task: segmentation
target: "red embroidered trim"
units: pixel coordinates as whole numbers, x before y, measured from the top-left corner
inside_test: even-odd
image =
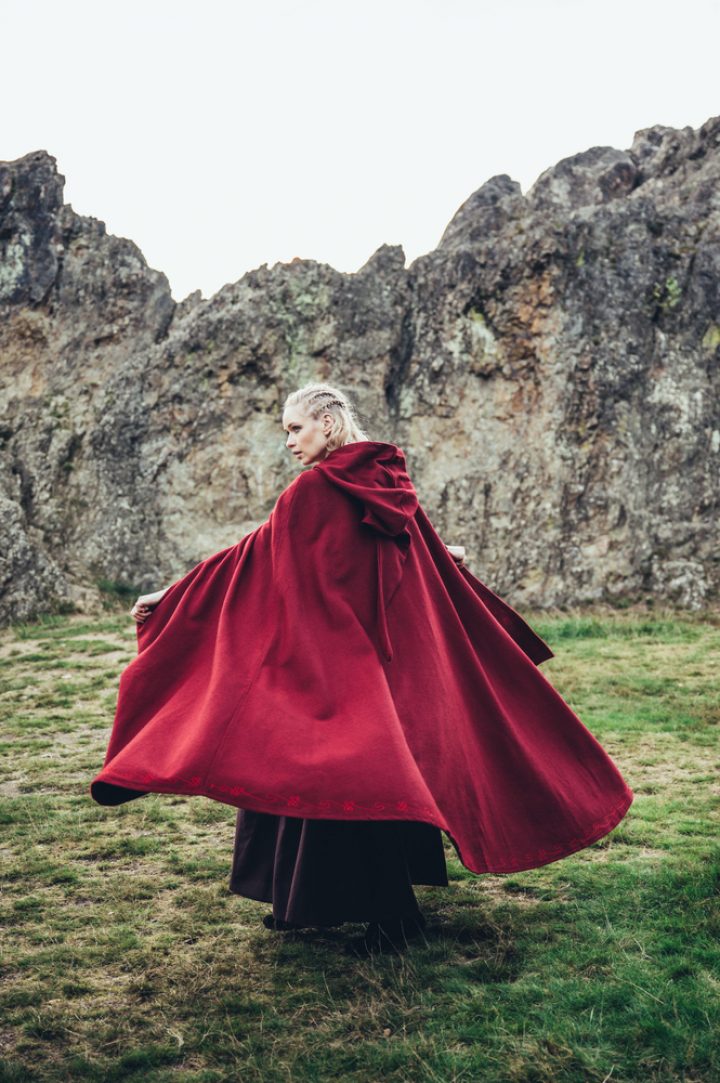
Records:
[[[623,812],[627,810],[632,802],[633,794],[630,792],[600,820],[593,822],[584,834],[573,839],[569,839],[562,843],[548,849],[541,848],[518,855],[517,862],[521,863],[538,858],[552,859],[554,857],[569,856],[569,852],[574,852],[588,845],[602,837],[617,824]]]
[[[513,861],[499,865],[484,863],[480,869],[473,868],[464,861],[456,840],[450,835],[462,863],[476,873],[511,873],[530,870],[571,855],[588,847],[609,833],[622,819],[634,799],[634,792],[628,788],[623,798],[601,820],[595,821],[585,833],[548,849],[542,848],[527,851]]]
[[[268,792],[255,793],[237,785],[229,786],[208,782],[204,789],[234,797],[243,796],[256,800],[290,808],[314,809],[327,811],[333,809],[351,812],[381,811],[391,809],[398,811],[435,815],[436,810],[429,806],[403,800],[395,802],[376,802],[370,805],[353,800],[345,800],[341,801],[328,799],[314,802],[302,798],[296,794],[288,796]],[[177,783],[195,789],[201,788],[202,777],[197,775],[188,778],[179,776],[159,783],[164,786],[171,786]],[[142,774],[138,776],[138,783],[150,787],[158,781],[153,775]],[[130,787],[127,783],[121,783],[129,788],[136,788],[134,784]]]
[[[366,813],[390,810],[409,814],[407,819],[426,818],[436,823],[438,810],[431,807],[403,800],[394,802],[376,802],[370,805],[351,800],[338,801],[327,799],[317,802],[306,801],[296,794],[287,796],[271,793],[254,793],[238,785],[227,786],[211,783],[201,790],[202,777],[197,775],[187,778],[179,777],[162,782],[149,774],[139,775],[137,782],[120,781],[114,782],[109,776],[102,781],[125,788],[136,790],[145,787],[156,792],[184,793],[178,786],[198,791],[195,795],[212,797],[213,792],[232,797],[244,796],[254,801],[292,809],[326,811],[331,810]],[[514,860],[499,867],[491,862],[483,862],[479,868],[465,860],[441,813],[442,827],[448,834],[464,866],[474,873],[510,873],[529,870],[567,856],[587,847],[607,834],[617,825],[631,804],[634,797],[633,791],[628,788],[623,797],[602,819],[593,822],[585,833],[549,848],[539,848],[516,855]]]

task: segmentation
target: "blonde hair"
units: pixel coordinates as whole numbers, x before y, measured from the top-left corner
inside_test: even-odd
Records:
[[[328,436],[327,447],[329,452],[345,444],[370,439],[359,427],[357,415],[348,398],[336,388],[324,383],[312,383],[304,386],[288,395],[283,408],[296,406],[307,416],[317,420],[325,413],[329,413],[333,418],[333,424]]]

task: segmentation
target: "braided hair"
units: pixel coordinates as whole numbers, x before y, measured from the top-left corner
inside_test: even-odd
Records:
[[[288,395],[283,408],[296,406],[307,416],[317,420],[325,413],[329,413],[333,418],[333,424],[328,437],[327,448],[329,452],[346,443],[370,439],[360,428],[355,410],[346,396],[337,388],[324,383],[312,383],[304,386]]]

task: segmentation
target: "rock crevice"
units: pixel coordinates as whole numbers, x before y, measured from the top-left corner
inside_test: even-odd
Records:
[[[717,601],[720,581],[717,545],[720,409],[717,389],[720,341],[720,117],[695,130],[656,127],[637,132],[629,150],[593,147],[546,170],[526,194],[507,174],[488,179],[455,213],[435,249],[407,265],[400,245],[382,245],[354,275],[308,259],[255,268],[205,301],[199,290],[176,304],[165,275],[148,267],[139,248],[63,202],[64,180],[53,157],[43,150],[0,165],[0,502],[4,540],[0,560],[0,624],[30,619],[57,607],[98,608],[103,587],[152,590],[173,581],[204,557],[234,542],[263,520],[297,468],[287,455],[279,421],[285,394],[308,380],[332,380],[354,396],[368,434],[403,446],[420,496],[446,542],[466,545],[474,572],[516,606],[559,606],[598,601],[625,603],[647,597],[697,609]]]

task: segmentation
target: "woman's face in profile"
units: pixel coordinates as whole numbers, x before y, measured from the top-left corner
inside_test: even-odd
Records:
[[[288,432],[287,447],[296,459],[303,465],[309,465],[324,459],[327,453],[327,433],[330,429],[332,422],[332,416],[327,414],[316,420],[306,415],[297,407],[287,407],[283,414],[283,429]]]

